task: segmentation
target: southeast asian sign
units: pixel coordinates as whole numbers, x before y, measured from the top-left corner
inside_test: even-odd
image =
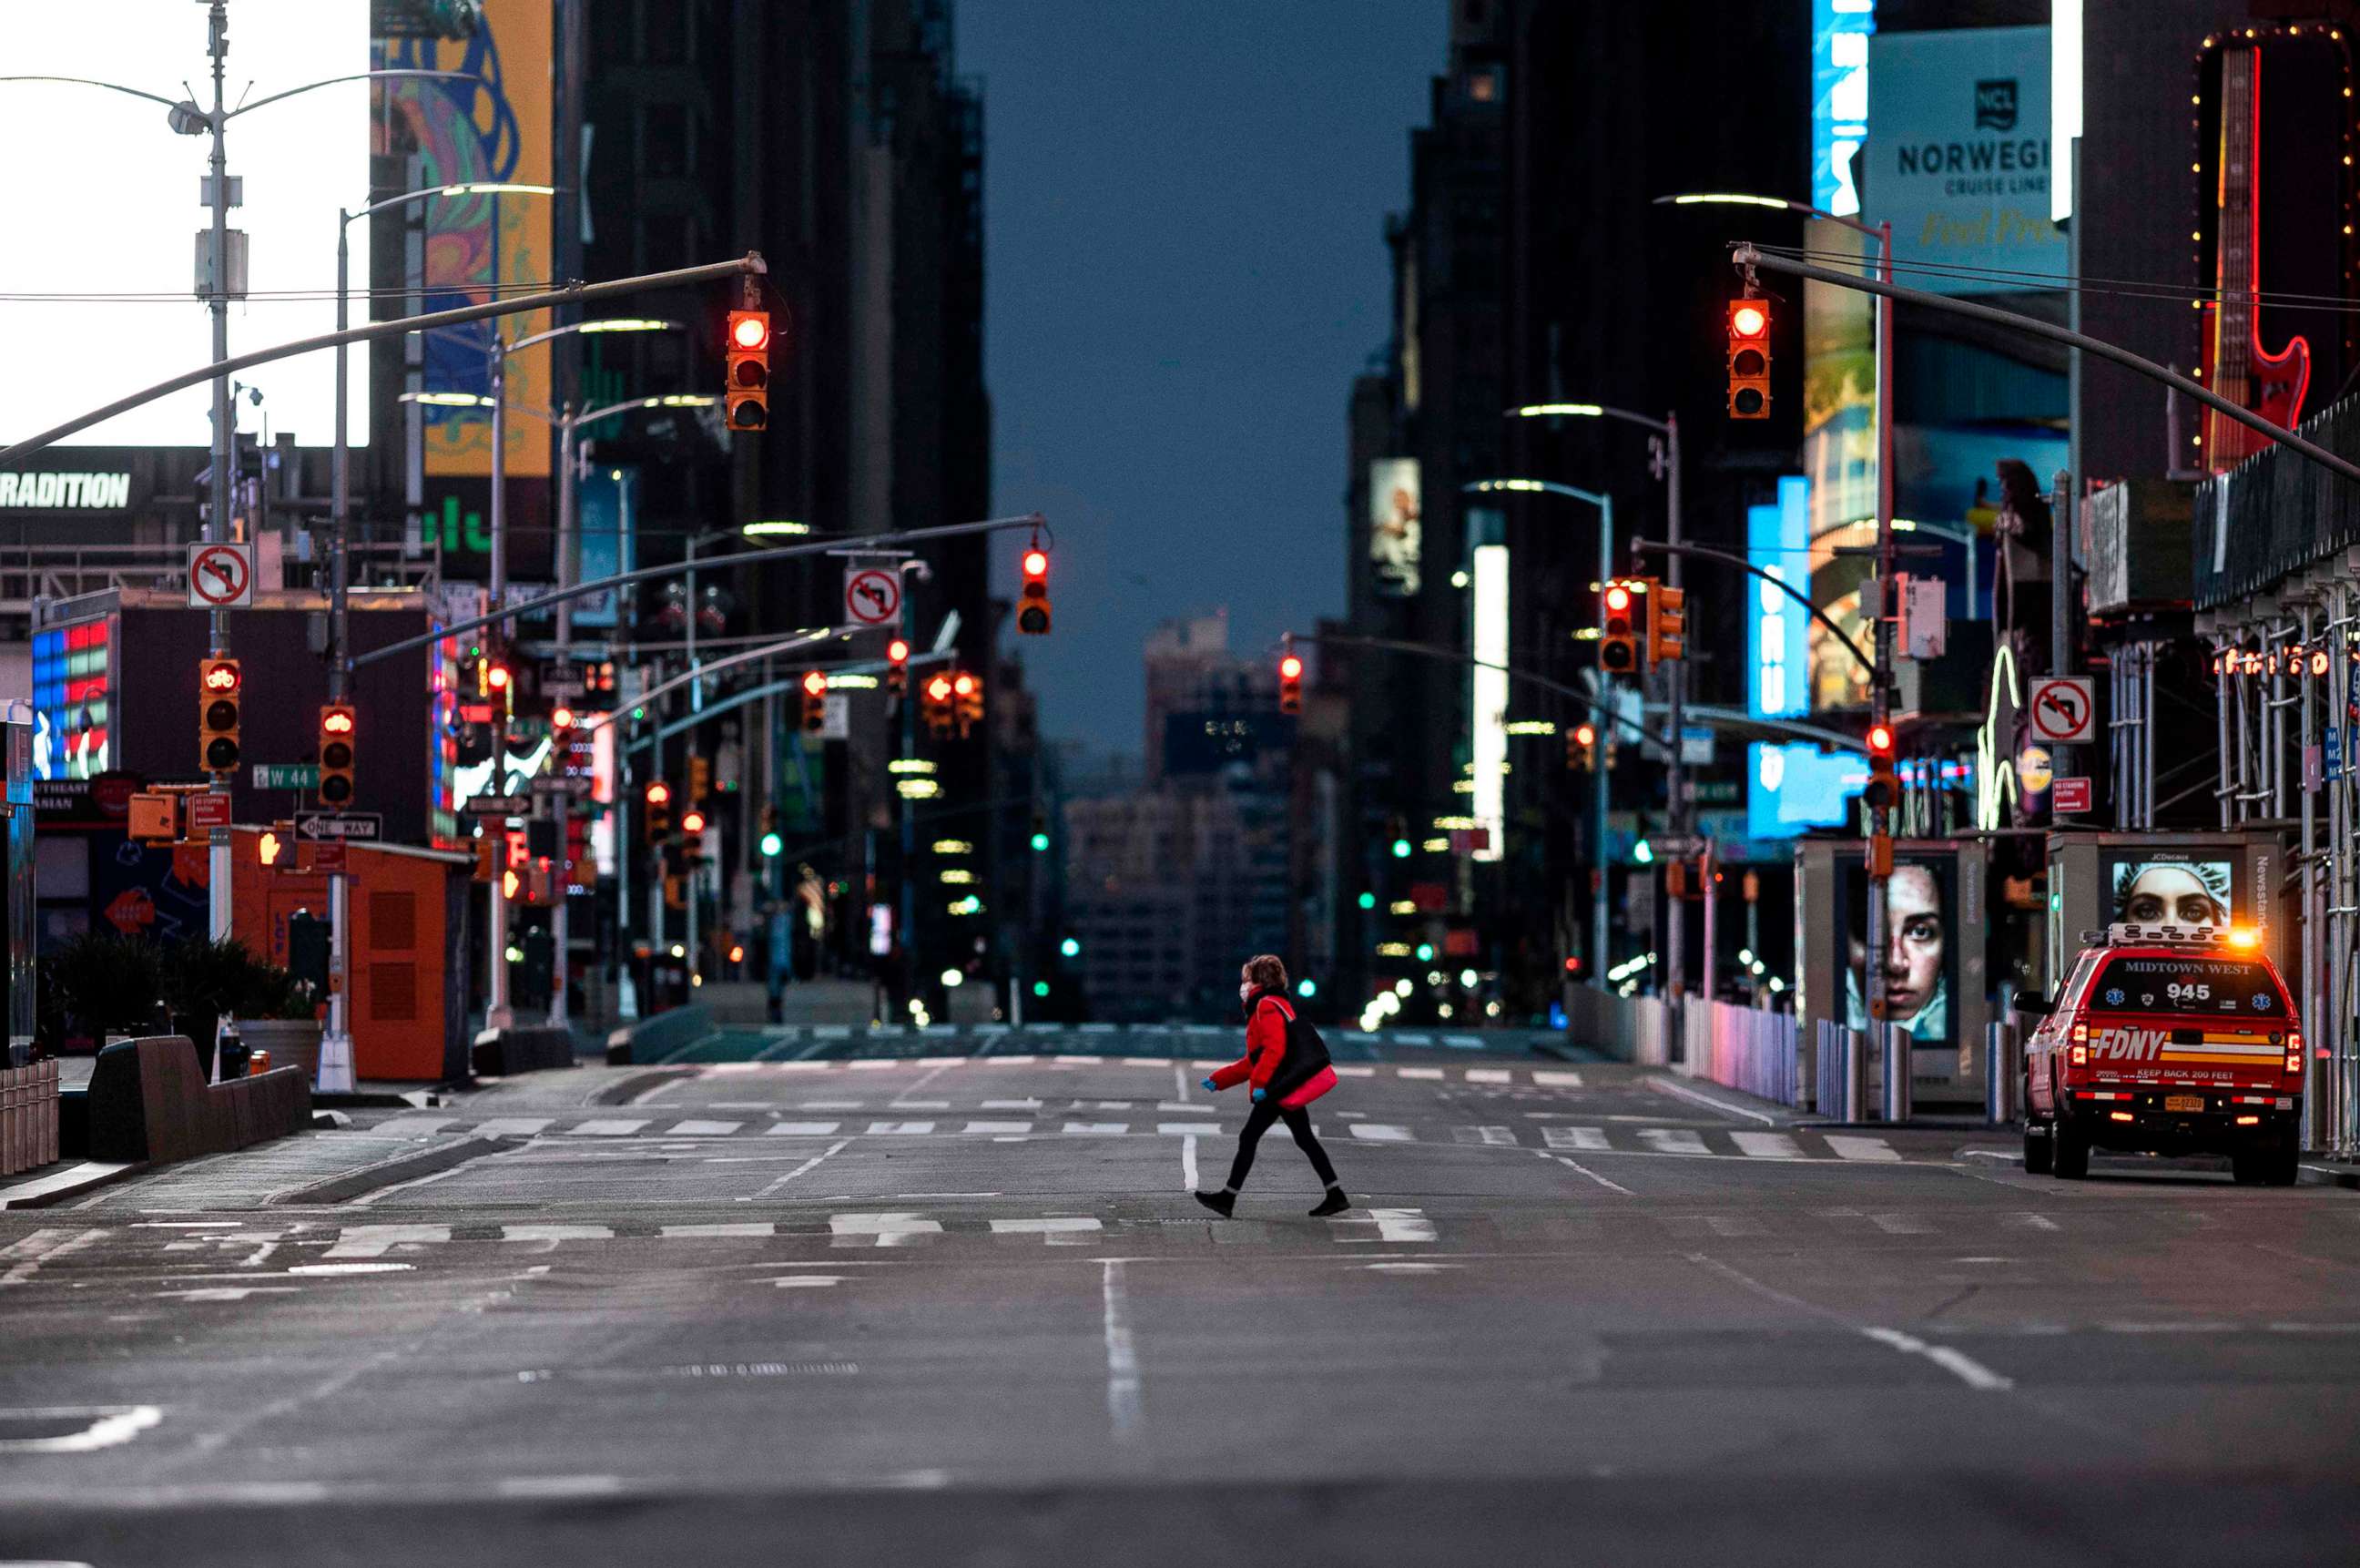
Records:
[[[1869,42],[1869,126],[1862,216],[1871,222],[1890,221],[1899,282],[1922,290],[1958,294],[2061,286],[2068,261],[2063,236],[2050,219],[2049,29],[2029,27],[1876,33]],[[1959,266],[2034,276],[1962,277],[1938,269]]]

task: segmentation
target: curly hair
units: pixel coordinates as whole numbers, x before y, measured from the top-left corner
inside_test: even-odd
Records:
[[[1275,955],[1262,954],[1250,959],[1244,966],[1244,973],[1248,982],[1260,990],[1284,990],[1287,982],[1286,970],[1283,960]]]

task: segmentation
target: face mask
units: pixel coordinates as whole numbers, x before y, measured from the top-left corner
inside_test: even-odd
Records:
[[[1251,981],[1241,981],[1239,991],[1241,1006],[1249,1003],[1254,989]]]

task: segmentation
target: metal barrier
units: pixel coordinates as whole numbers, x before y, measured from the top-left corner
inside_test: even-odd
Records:
[[[1802,1085],[1797,1052],[1798,1023],[1793,1014],[1691,998],[1683,1008],[1682,1027],[1685,1054],[1678,1069],[1686,1076],[1701,1078],[1786,1106],[1801,1103]]]
[[[0,1175],[11,1175],[53,1162],[59,1158],[59,1063],[50,1059],[20,1068],[0,1069]]]
[[[1567,987],[1568,1034],[1576,1043],[1594,1047],[1617,1059],[1650,1066],[1668,1066],[1673,1031],[1668,1004],[1655,997],[1622,997],[1597,986]]]
[[[2022,1079],[2022,1040],[2015,1023],[2003,1020],[1986,1025],[1984,1071],[1987,1120],[1994,1125],[2013,1124],[2022,1111],[2017,1102]]]
[[[1868,1102],[1868,1066],[1864,1035],[1830,1020],[1816,1022],[1815,1056],[1815,1112],[1824,1118],[1849,1123],[1865,1120]]]

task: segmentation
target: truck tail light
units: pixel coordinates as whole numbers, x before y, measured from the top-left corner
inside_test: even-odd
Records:
[[[2077,1043],[2070,1047],[2070,1065],[2076,1067],[2086,1066],[2088,1061],[2088,1048],[2086,1045]]]
[[[2257,1125],[2260,1121],[2259,1115],[2241,1115],[2234,1118],[2234,1124],[2241,1126]]]
[[[2112,1121],[2125,1123],[2135,1121],[2135,1116],[2133,1113],[2122,1111],[2113,1111],[2109,1114]]]
[[[2285,1069],[2287,1073],[2299,1075],[2303,1069],[2304,1039],[2300,1032],[2292,1032],[2287,1037],[2287,1053]]]

